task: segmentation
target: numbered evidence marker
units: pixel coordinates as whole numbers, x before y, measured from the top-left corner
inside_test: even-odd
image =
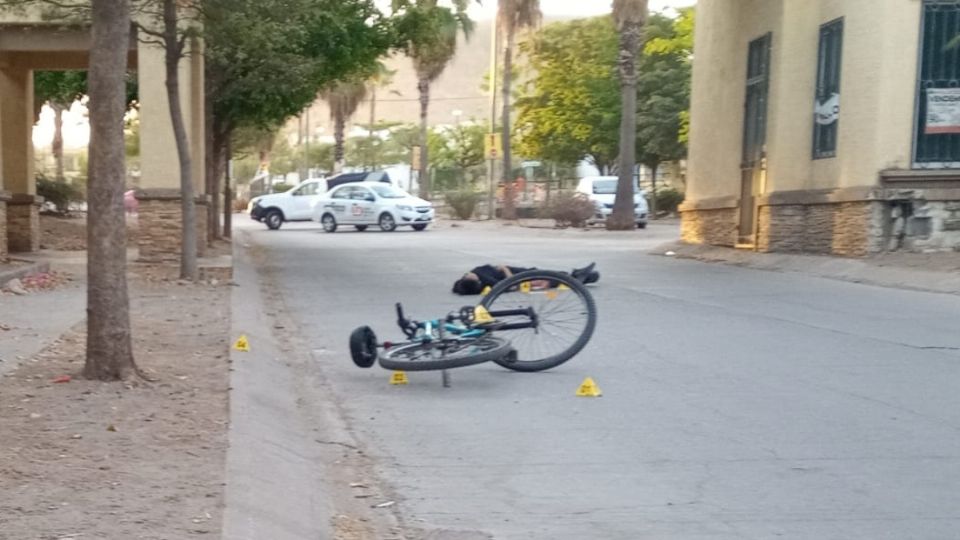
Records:
[[[407,385],[409,382],[406,373],[402,371],[394,371],[391,376],[390,383],[392,385]]]
[[[484,306],[479,305],[474,308],[474,320],[473,322],[481,324],[488,323],[496,321],[495,320]]]
[[[546,293],[545,294],[548,300],[553,300],[557,298],[559,294],[558,290],[553,289],[546,291]]]
[[[234,345],[234,349],[238,351],[245,352],[249,352],[250,350],[248,339],[245,335],[241,335],[237,340]]]
[[[480,295],[485,296],[490,293],[492,289],[490,286],[486,286],[482,291]]]
[[[520,283],[519,289],[521,293],[525,293],[529,294],[532,290],[532,286],[531,282],[527,281]]]
[[[580,386],[576,392],[576,396],[581,397],[598,397],[602,396],[602,391],[591,377],[587,377]]]

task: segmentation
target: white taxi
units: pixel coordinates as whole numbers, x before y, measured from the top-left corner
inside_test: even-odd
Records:
[[[372,225],[377,225],[381,230],[389,232],[400,226],[409,226],[418,231],[422,231],[434,220],[435,210],[430,202],[413,196],[402,190],[381,182],[355,182],[341,185],[331,190],[314,203],[313,219],[321,224],[326,232],[335,232],[339,226],[352,226],[362,232]]]

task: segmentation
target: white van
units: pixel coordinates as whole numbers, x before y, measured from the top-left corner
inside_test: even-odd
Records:
[[[596,208],[594,216],[588,223],[593,224],[604,222],[612,212],[619,179],[615,176],[592,176],[583,178],[579,181],[576,191],[584,195],[593,202]],[[647,201],[644,192],[634,185],[634,209],[637,228],[646,229],[649,210]]]

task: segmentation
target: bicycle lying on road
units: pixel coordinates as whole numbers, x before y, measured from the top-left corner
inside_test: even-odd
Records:
[[[350,338],[351,357],[357,366],[367,368],[379,363],[385,369],[401,371],[443,370],[474,365],[490,361],[515,371],[534,372],[553,368],[567,361],[583,349],[593,334],[598,314],[593,297],[582,283],[568,274],[543,270],[531,270],[513,276],[499,283],[488,292],[478,306],[467,306],[440,319],[417,321],[405,317],[402,305],[397,304],[397,322],[407,339],[402,343],[379,342],[375,333],[369,326],[362,326],[352,332]]]

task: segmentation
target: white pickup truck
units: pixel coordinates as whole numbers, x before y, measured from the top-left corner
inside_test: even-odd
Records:
[[[299,221],[310,221],[313,217],[313,204],[330,189],[344,183],[367,180],[372,181],[390,182],[389,176],[382,172],[372,172],[370,173],[345,173],[326,179],[307,179],[288,191],[264,195],[252,198],[248,206],[248,213],[253,220],[265,223],[270,230],[278,230],[284,222]]]

